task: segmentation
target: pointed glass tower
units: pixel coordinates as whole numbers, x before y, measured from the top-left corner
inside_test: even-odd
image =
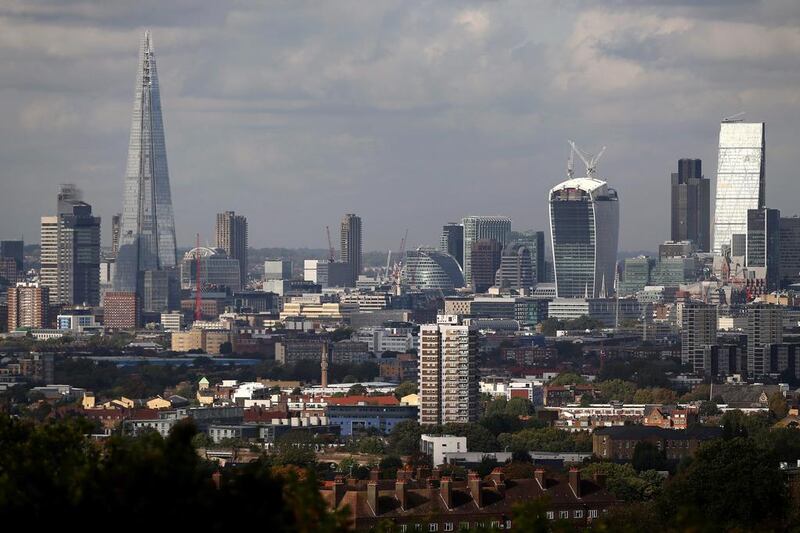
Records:
[[[176,242],[158,80],[155,57],[150,32],[146,31],[143,36],[140,48],[125,182],[124,201],[119,240],[119,249],[114,280],[114,290],[142,293],[143,272],[170,269],[176,266]]]

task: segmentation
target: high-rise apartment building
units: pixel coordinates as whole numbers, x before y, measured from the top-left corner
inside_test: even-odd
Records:
[[[41,217],[41,261],[40,278],[42,285],[50,289],[50,296],[53,302],[66,305],[98,305],[100,300],[100,218],[92,216],[92,207],[81,200],[81,191],[72,184],[61,185],[61,190],[58,196],[58,214],[54,216]]]
[[[783,321],[783,308],[777,305],[755,304],[747,307],[747,378],[757,378],[769,372],[769,362],[767,352],[768,345],[778,344],[782,343]]]
[[[463,258],[464,228],[462,224],[458,223],[448,223],[443,226],[440,242],[440,251],[451,255],[463,270],[464,263]]]
[[[678,172],[671,175],[671,241],[693,241],[698,251],[709,251],[711,246],[710,227],[710,180],[702,176],[701,159],[680,159],[678,163]]]
[[[531,252],[524,242],[514,241],[505,247],[502,253],[499,268],[496,273],[495,284],[497,287],[510,289],[519,291],[526,290],[530,291],[535,284],[532,265]]]
[[[49,324],[50,306],[49,291],[48,287],[43,287],[38,283],[18,283],[13,287],[9,287],[7,294],[8,316],[8,331],[13,331],[18,328],[46,328]]]
[[[362,221],[360,217],[354,214],[346,214],[341,221],[340,244],[340,261],[350,265],[350,282],[349,286],[355,287],[359,276],[362,271]]]
[[[781,282],[780,281],[781,288],[787,288],[793,284],[800,283],[800,217],[796,216],[790,217],[782,217],[780,221],[780,252],[779,271]]]
[[[715,305],[698,302],[689,302],[684,305],[682,310],[681,337],[681,363],[692,365],[694,373],[704,373],[704,365],[706,348],[716,344],[716,339],[718,323],[717,310]]]
[[[748,269],[758,272],[757,277],[765,279],[767,291],[777,290],[780,282],[780,251],[781,247],[780,232],[781,219],[779,210],[775,209],[764,208],[747,210],[747,226],[745,264]]]
[[[243,216],[237,215],[232,211],[217,214],[216,223],[216,247],[225,251],[228,256],[239,261],[240,275],[241,282],[244,287],[247,283],[248,261],[248,228],[247,219]]]
[[[619,226],[619,204],[617,192],[608,186],[606,182],[592,177],[569,179],[550,190],[549,199],[551,237],[557,297],[562,298],[599,297],[603,291],[610,292],[614,286]]]
[[[169,178],[158,76],[154,51],[150,31],[145,31],[140,46],[125,182],[124,202],[120,227],[119,245],[114,276],[114,291],[119,292],[143,293],[144,272],[170,270],[173,276],[177,261],[175,229]]]
[[[138,301],[137,293],[131,292],[107,292],[104,297],[104,327],[112,329],[134,329],[139,325],[141,310]]]
[[[472,277],[472,248],[475,242],[482,239],[493,239],[499,243],[501,250],[509,242],[509,238],[511,231],[511,221],[508,217],[492,216],[470,216],[462,219],[462,224],[464,233],[463,246],[463,265],[464,277],[466,286],[470,287],[474,285]]]
[[[477,421],[478,413],[477,330],[462,323],[457,315],[438,315],[436,324],[420,325],[419,360],[419,420],[421,424],[471,423]]]
[[[485,292],[494,285],[497,272],[500,266],[503,249],[499,242],[493,239],[479,239],[472,244],[471,251],[472,290],[477,293],[481,293]]]
[[[714,254],[721,254],[724,247],[731,246],[732,234],[747,234],[747,210],[765,207],[765,124],[730,121],[722,121],[720,128],[713,248]]]

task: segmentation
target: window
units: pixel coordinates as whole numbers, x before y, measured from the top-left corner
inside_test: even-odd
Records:
[[[569,511],[559,511],[559,518],[562,519],[568,519],[569,517]]]
[[[402,533],[406,533],[408,530],[408,526],[407,524],[404,524],[400,525],[400,532]]]
[[[583,514],[583,510],[575,510],[573,514],[573,517],[576,518],[583,518],[584,512]]]
[[[438,523],[429,523],[429,532],[437,532],[438,530]]]
[[[459,529],[463,531],[469,530],[470,529],[469,522],[460,522],[459,525]]]
[[[422,524],[418,523],[417,523],[415,524],[414,525],[414,530],[417,531],[422,531]]]
[[[444,524],[444,530],[445,532],[449,532],[454,531],[454,524],[450,522]]]
[[[498,521],[491,521],[490,524],[490,528],[493,529],[499,529],[500,527],[500,522]]]
[[[588,511],[588,517],[591,519],[597,518],[598,514],[597,510],[596,509],[592,509]]]
[[[555,513],[552,511],[548,511],[546,514],[547,519],[552,520],[556,519],[555,518]]]

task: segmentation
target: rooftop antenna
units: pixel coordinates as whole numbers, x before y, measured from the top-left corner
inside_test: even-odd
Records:
[[[606,149],[605,145],[596,155],[581,151],[574,141],[568,139],[571,149],[570,160],[572,162],[573,154],[577,154],[584,164],[586,168],[586,177],[595,179],[596,171],[596,166]],[[568,175],[569,173],[569,166],[568,168]]]
[[[734,122],[742,122],[744,118],[741,118],[745,115],[745,111],[741,111],[733,115],[723,118],[722,121],[723,123]]]

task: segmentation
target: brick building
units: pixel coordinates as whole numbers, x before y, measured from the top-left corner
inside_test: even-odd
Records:
[[[622,461],[631,461],[637,443],[644,442],[652,443],[660,450],[665,451],[667,459],[678,460],[692,456],[703,442],[721,437],[723,429],[716,427],[698,427],[682,430],[640,425],[629,425],[600,428],[596,429],[592,435],[592,450],[594,455],[603,459]]]

